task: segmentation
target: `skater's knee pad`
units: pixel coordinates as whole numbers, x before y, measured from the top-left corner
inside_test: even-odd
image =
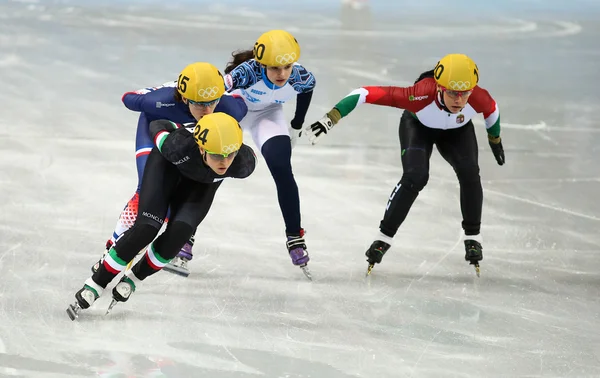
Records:
[[[289,137],[285,135],[280,135],[271,138],[264,143],[262,147],[261,152],[265,160],[265,161],[273,176],[278,176],[276,175],[291,173],[291,145]]]
[[[125,234],[123,234],[124,238],[126,236],[131,239],[133,239],[138,243],[146,245],[150,243],[158,235],[159,229],[149,224],[136,224]],[[121,238],[117,241],[121,242]]]
[[[191,237],[194,233],[194,229],[190,224],[179,221],[171,221],[168,225],[165,231],[154,243],[155,250],[165,259],[171,259],[176,256],[184,245]]]
[[[405,189],[414,193],[419,193],[426,185],[428,181],[429,177],[429,173],[427,169],[423,168],[424,169],[412,169],[404,173],[400,181],[401,186]]]

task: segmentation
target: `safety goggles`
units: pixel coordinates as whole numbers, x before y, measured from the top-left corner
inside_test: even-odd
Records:
[[[473,90],[461,91],[449,90],[444,87],[440,86],[440,89],[444,92],[451,98],[456,99],[462,97],[467,97],[472,94]]]
[[[219,103],[220,99],[217,99],[212,101],[206,102],[198,102],[190,100],[188,100],[189,103],[195,106],[206,107],[214,107]]]
[[[236,149],[236,151],[226,154],[213,153],[206,151],[205,150],[206,157],[211,159],[212,160],[217,161],[221,161],[233,159],[237,154],[238,152]]]

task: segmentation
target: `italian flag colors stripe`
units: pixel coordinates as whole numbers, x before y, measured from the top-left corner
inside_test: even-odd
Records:
[[[498,137],[500,134],[500,115],[498,107],[495,101],[491,112],[486,112],[483,114],[485,119],[486,128],[489,135],[493,137]]]
[[[117,253],[114,247],[109,250],[109,253],[105,256],[103,264],[108,271],[114,274],[117,274],[124,270],[127,264],[128,263],[118,257]]]
[[[342,118],[349,114],[351,112],[358,106],[366,102],[369,94],[368,90],[364,88],[361,88],[354,90],[334,106],[339,111]]]
[[[164,258],[157,253],[156,252],[153,244],[152,242],[147,249],[146,254],[146,258],[148,263],[153,269],[158,270],[162,269],[170,260]]]
[[[154,142],[155,144],[162,153],[162,146],[164,142],[167,138],[169,136],[169,132],[162,130],[164,131],[160,131],[155,137]]]

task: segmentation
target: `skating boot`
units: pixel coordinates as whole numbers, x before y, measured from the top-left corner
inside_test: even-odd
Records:
[[[474,265],[475,270],[478,277],[480,276],[480,270],[479,261],[483,260],[482,249],[482,245],[478,241],[470,239],[464,240],[466,254],[465,255],[465,260],[470,262],[471,265]]]
[[[367,258],[367,261],[369,264],[366,275],[369,276],[375,264],[381,263],[382,259],[385,254],[389,249],[391,245],[383,241],[379,240],[375,240],[368,249],[365,254]]]
[[[301,268],[303,272],[309,280],[312,280],[312,276],[310,272],[307,267],[307,264],[310,260],[304,238],[304,230],[301,228],[299,236],[288,235],[286,245],[293,264]]]
[[[188,268],[188,263],[193,257],[192,248],[194,244],[194,235],[190,239],[183,247],[176,257],[163,267],[163,270],[172,273],[185,277],[189,276],[190,272]]]
[[[66,311],[71,320],[75,320],[78,317],[81,310],[89,308],[102,293],[102,288],[92,283],[88,286],[87,281],[83,288],[78,291],[75,295],[76,301],[68,307]]]
[[[110,238],[106,243],[106,248],[103,255],[101,259],[98,260],[91,268],[92,273],[96,273],[100,266],[100,264],[102,264],[104,260],[104,258],[114,244],[112,240]]]
[[[127,276],[123,276],[119,283],[114,287],[112,292],[113,298],[109,307],[106,313],[107,315],[112,309],[117,302],[126,302],[129,298],[134,291],[135,293],[136,286],[134,282],[131,278]]]

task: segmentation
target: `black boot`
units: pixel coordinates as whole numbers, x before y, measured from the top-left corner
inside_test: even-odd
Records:
[[[379,240],[375,240],[371,245],[365,254],[367,258],[367,262],[371,265],[373,265],[377,263],[381,263],[384,254],[388,251],[391,246],[387,243]]]
[[[464,240],[466,254],[465,255],[465,260],[468,261],[472,264],[476,264],[483,259],[482,250],[482,245],[477,241],[470,239]]]

